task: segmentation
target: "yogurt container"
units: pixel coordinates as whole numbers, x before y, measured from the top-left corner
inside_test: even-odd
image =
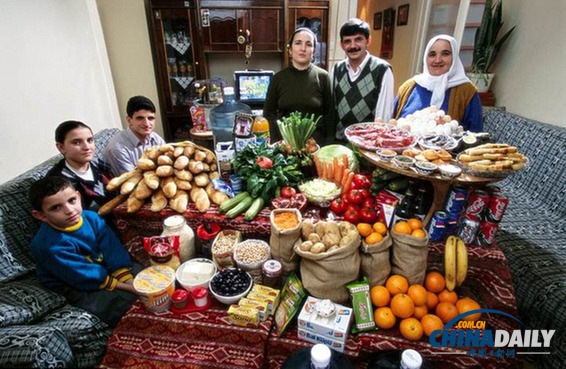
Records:
[[[174,292],[175,273],[174,269],[168,266],[160,265],[153,265],[143,270],[135,276],[133,286],[141,300],[149,311],[156,313],[162,312],[168,310],[171,302],[171,297]]]

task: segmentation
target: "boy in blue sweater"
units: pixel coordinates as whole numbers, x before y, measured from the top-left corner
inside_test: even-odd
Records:
[[[89,210],[82,211],[80,194],[69,181],[61,177],[47,177],[34,183],[29,190],[29,199],[32,206],[32,215],[43,222],[39,230],[30,243],[31,253],[37,262],[36,271],[39,281],[48,288],[64,295],[70,304],[81,308],[92,313],[111,326],[115,325],[136,300],[137,296],[133,286],[132,264],[129,255],[115,234],[97,213]],[[141,269],[136,264],[135,273]]]

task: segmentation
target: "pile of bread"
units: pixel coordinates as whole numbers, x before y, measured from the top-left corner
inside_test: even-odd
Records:
[[[422,151],[414,148],[410,148],[403,151],[402,155],[403,155],[415,158],[415,160],[420,161],[428,161],[433,163],[437,165],[447,164],[452,161],[452,155],[447,151],[442,149],[442,150],[427,149]]]
[[[127,200],[127,211],[131,213],[139,210],[147,199],[151,201],[151,211],[158,212],[168,206],[175,211],[183,214],[187,209],[189,200],[195,203],[196,208],[201,212],[205,212],[209,209],[211,202],[219,205],[229,198],[226,194],[213,188],[211,181],[220,177],[217,168],[217,160],[213,152],[189,141],[185,141],[180,143],[155,146],[145,151],[139,160],[135,169],[109,181],[106,190],[113,191],[119,190],[120,195],[105,205],[99,210],[99,214],[106,214],[123,201]]]
[[[526,156],[518,152],[517,147],[502,143],[489,143],[465,150],[462,154],[459,155],[459,160],[462,165],[466,166],[475,171],[506,171],[523,169],[527,160]]]

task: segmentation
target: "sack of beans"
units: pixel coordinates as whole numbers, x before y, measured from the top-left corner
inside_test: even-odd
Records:
[[[253,278],[255,283],[261,284],[262,278],[262,264],[271,257],[270,248],[269,244],[265,241],[254,239],[250,239],[238,243],[234,248],[234,260],[238,267],[248,272]]]
[[[301,238],[301,226],[302,218],[300,212],[296,209],[276,209],[271,212],[270,218],[271,222],[271,234],[270,238],[271,252],[273,258],[281,263],[285,274],[297,269],[299,264],[299,259],[294,251],[293,246],[297,240]]]
[[[220,270],[234,266],[233,258],[233,254],[234,246],[241,241],[241,232],[236,230],[224,230],[219,233],[216,237],[212,245],[211,249],[212,257],[213,261],[217,264]]]

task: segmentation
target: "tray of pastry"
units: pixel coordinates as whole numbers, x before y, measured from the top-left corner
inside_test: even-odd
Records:
[[[502,143],[489,143],[465,150],[457,156],[458,163],[462,168],[464,172],[474,176],[484,177],[503,178],[518,171],[523,169],[528,166],[529,162],[528,158],[519,152],[517,147]]]

